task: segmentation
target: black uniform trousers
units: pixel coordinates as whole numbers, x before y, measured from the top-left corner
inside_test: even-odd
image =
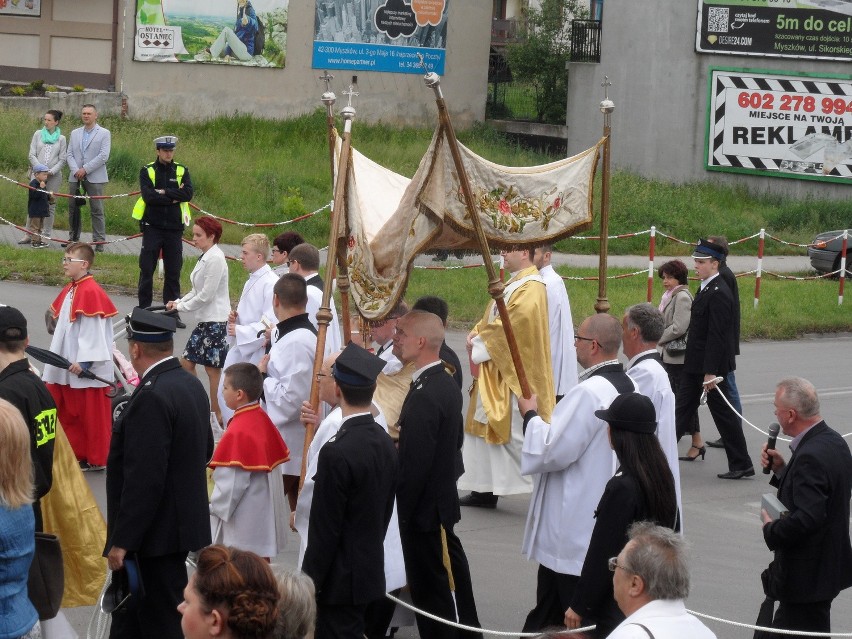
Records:
[[[183,639],[180,614],[176,608],[183,600],[183,591],[188,582],[185,560],[188,555],[184,552],[155,557],[138,557],[139,572],[145,591],[144,597],[134,606],[125,606],[112,614],[110,639]]]
[[[832,600],[804,603],[779,602],[778,607],[773,616],[774,600],[767,598],[762,605],[756,624],[760,626],[789,630],[802,630],[812,632],[830,633],[830,612]],[[780,634],[766,631],[755,631],[753,639],[807,639],[801,635]]]
[[[753,467],[743,432],[741,420],[726,403],[719,391],[731,402],[730,387],[725,379],[717,385],[718,389],[708,391],[707,404],[724,445],[730,471],[747,470]],[[685,433],[680,430],[686,425],[691,424],[699,406],[701,393],[703,392],[704,375],[683,372],[677,392],[675,410],[678,440]]]
[[[443,561],[443,543],[440,529],[432,531],[400,530],[407,578],[414,606],[447,620],[455,622],[457,617],[459,623],[479,628],[480,624],[476,610],[468,561],[460,541],[452,528],[444,529],[455,591],[455,603],[449,585],[449,576]],[[432,639],[481,638],[481,633],[461,630],[417,614],[416,618],[420,637]]]
[[[138,303],[140,307],[146,308],[152,305],[153,293],[153,277],[161,249],[163,254],[164,273],[163,296],[163,304],[180,298],[180,275],[183,263],[182,250],[182,229],[167,230],[154,227],[147,224],[142,224],[143,241],[139,257]]]
[[[553,627],[564,629],[564,622],[565,612],[571,605],[577,585],[579,581],[579,576],[558,573],[540,564],[537,575],[536,606],[529,612],[523,627],[523,632],[540,632]]]
[[[365,628],[364,620],[366,604],[356,605],[334,605],[317,602],[317,615],[315,633],[315,639],[363,639]]]

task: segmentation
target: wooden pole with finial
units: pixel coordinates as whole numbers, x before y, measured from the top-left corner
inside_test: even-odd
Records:
[[[605,139],[602,160],[602,180],[601,203],[599,255],[599,281],[598,296],[594,307],[597,313],[607,313],[611,307],[607,297],[607,264],[608,242],[609,197],[610,183],[611,139],[611,115],[615,108],[614,102],[608,96],[608,87],[613,86],[606,75],[601,85],[604,89],[604,98],[601,102],[599,107],[604,116],[603,134]]]
[[[326,273],[332,273],[338,256],[339,246],[338,239],[345,227],[345,195],[351,146],[351,136],[352,122],[356,113],[351,104],[352,98],[359,94],[350,86],[349,91],[342,92],[349,97],[349,104],[341,110],[341,115],[344,120],[344,128],[333,201],[330,235],[326,263]],[[310,401],[315,413],[319,415],[319,387],[317,381],[317,376],[321,369],[323,360],[328,327],[332,319],[330,307],[333,279],[327,276],[324,281],[322,302],[317,314],[318,329]],[[300,489],[303,485],[306,471],[307,452],[315,434],[315,424],[305,423],[305,436],[299,485]]]
[[[331,89],[331,81],[335,77],[324,70],[323,75],[318,78],[325,83],[326,89],[320,99],[326,107],[327,115],[327,128],[330,165],[330,173],[333,193],[335,189],[335,156],[336,138],[333,107],[336,101],[336,95]],[[337,270],[337,283],[341,296],[341,315],[344,344],[350,340],[351,336],[349,301],[349,280],[345,262],[345,251],[343,255],[338,247]],[[326,269],[326,279],[334,278],[334,268],[330,271]]]
[[[461,156],[452,124],[440,87],[440,78],[434,71],[426,74],[424,81],[435,93],[441,125],[444,130],[447,142],[459,179],[467,210],[474,227],[476,238],[489,279],[488,291],[494,301],[499,314],[523,397],[528,398],[532,396],[503,295],[505,286],[497,274],[491,259],[489,245],[483,229],[465,168]]]

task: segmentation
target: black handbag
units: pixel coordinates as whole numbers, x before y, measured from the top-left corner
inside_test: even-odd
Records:
[[[28,582],[28,596],[38,613],[40,620],[52,619],[58,614],[61,604],[64,591],[64,572],[61,547],[59,539],[56,535],[40,532],[35,532],[35,553],[30,568]]]
[[[77,207],[82,207],[87,204],[88,200],[85,196],[86,192],[81,182],[78,182],[77,191],[74,201]]]

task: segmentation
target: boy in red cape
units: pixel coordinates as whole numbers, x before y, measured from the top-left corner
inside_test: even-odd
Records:
[[[212,542],[250,551],[268,559],[274,557],[283,549],[287,531],[278,522],[288,521],[284,506],[284,494],[280,471],[272,471],[290,458],[289,450],[278,430],[260,406],[259,401],[263,386],[263,377],[255,365],[247,363],[237,363],[224,370],[223,397],[228,407],[235,411],[209,465],[213,470],[214,486],[210,505]]]
[[[107,385],[100,381],[78,377],[85,369],[106,380],[114,380],[112,353],[114,339],[111,318],[118,314],[114,304],[89,272],[94,262],[94,251],[90,245],[83,243],[71,243],[66,249],[62,261],[64,273],[70,280],[51,305],[49,309],[56,323],[50,350],[72,362],[68,370],[45,364],[42,377],[57,406],[58,415],[82,470],[104,470],[106,463],[111,435],[111,405],[105,391]]]

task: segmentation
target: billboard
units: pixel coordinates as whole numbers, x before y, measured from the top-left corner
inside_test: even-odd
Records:
[[[712,170],[847,183],[852,183],[852,76],[803,74],[778,75],[774,72],[743,69],[710,68],[705,168]]]
[[[852,61],[852,0],[699,0],[696,50],[701,53],[771,56],[829,60]]]
[[[421,74],[428,71],[444,74],[448,5],[450,0],[365,0],[355,3],[350,0],[316,0],[315,28],[312,67],[318,69],[343,69]]]
[[[285,67],[287,23],[289,0],[136,0],[136,29],[134,45],[134,60],[144,62],[178,62],[273,68]]]

